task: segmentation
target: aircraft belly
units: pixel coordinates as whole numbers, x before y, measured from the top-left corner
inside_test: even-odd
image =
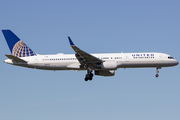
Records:
[[[37,69],[50,70],[71,70],[72,69],[73,70],[78,68],[71,68],[67,67],[69,64],[73,64],[68,62],[67,63],[65,62],[62,63],[39,63],[29,64],[28,67]]]
[[[121,68],[129,68],[127,67],[131,68],[146,67],[165,67],[174,66],[174,63],[169,61],[130,61],[126,62],[122,62],[121,65],[120,63],[118,67]]]

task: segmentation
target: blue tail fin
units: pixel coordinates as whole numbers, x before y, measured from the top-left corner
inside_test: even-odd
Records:
[[[10,50],[12,55],[18,57],[25,57],[32,56],[36,56],[36,55],[25,43],[21,40],[10,30],[2,30],[3,33],[5,38]]]

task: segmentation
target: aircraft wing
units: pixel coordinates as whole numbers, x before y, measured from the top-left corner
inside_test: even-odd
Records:
[[[9,55],[5,54],[5,56],[14,61],[18,62],[27,63],[25,60],[19,58],[12,55]]]
[[[104,61],[94,56],[83,51],[76,46],[75,45],[72,41],[70,37],[68,37],[70,44],[73,49],[76,53],[75,55],[78,60],[82,66],[83,65],[94,64],[101,63]]]

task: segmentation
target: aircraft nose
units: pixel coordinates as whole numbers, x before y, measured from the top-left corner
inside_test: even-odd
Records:
[[[177,66],[179,64],[178,60],[177,62]]]
[[[179,63],[176,59],[175,61],[175,65],[178,65]]]

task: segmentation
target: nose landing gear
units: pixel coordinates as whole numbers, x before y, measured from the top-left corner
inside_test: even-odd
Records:
[[[155,76],[156,78],[160,76],[159,75],[158,72],[159,74],[159,69],[161,69],[161,67],[156,67],[156,75]]]
[[[155,77],[159,77],[159,74],[156,74]]]

